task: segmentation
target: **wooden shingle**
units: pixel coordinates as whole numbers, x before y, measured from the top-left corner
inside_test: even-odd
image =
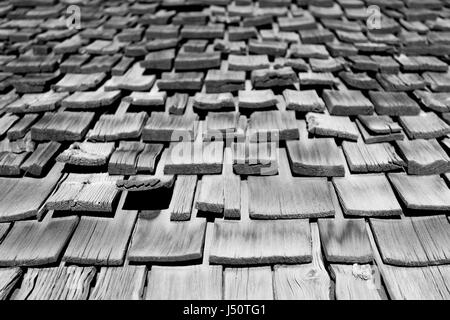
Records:
[[[333,183],[335,187],[345,214],[352,216],[393,216],[401,214],[402,210],[386,177],[380,174],[355,175],[343,177],[337,177],[333,178]]]

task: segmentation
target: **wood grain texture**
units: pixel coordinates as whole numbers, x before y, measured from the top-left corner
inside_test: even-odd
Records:
[[[208,70],[205,80],[205,84],[206,92],[211,93],[230,92],[234,92],[245,88],[245,71],[233,71],[231,70],[225,71],[214,69],[211,70]]]
[[[218,111],[222,109],[235,109],[235,104],[233,96],[231,93],[196,93],[193,102],[193,106],[198,109],[203,110]]]
[[[388,143],[366,144],[360,141],[355,143],[353,142],[344,141],[342,145],[347,162],[351,171],[356,173],[369,172],[381,172],[402,169],[406,164],[400,156],[396,152],[394,147]]]
[[[402,266],[425,266],[429,264],[429,259],[413,226],[411,219],[405,218],[406,219],[394,220],[371,219],[370,221],[375,239],[376,239],[383,261],[387,264]]]
[[[426,140],[422,139],[412,140],[396,141],[400,153],[407,163],[407,172],[411,175],[422,175],[439,174],[447,172],[450,170],[450,159],[446,153],[435,139]]]
[[[331,286],[331,281],[324,267],[320,247],[320,238],[317,223],[311,223],[312,249],[312,262],[306,264],[289,266],[283,265],[276,265],[274,268],[274,276],[273,280],[274,288],[274,297],[278,300],[328,300],[332,297]]]
[[[448,288],[450,269],[446,266],[412,267],[401,267],[385,264],[377,248],[376,242],[372,233],[369,223],[366,224],[370,242],[374,253],[375,260],[379,269],[390,298],[394,300],[438,300],[449,299],[450,293]]]
[[[218,139],[239,138],[244,137],[244,132],[247,121],[246,117],[240,116],[239,112],[231,111],[226,112],[209,112],[205,119],[206,126],[203,127],[203,140],[208,141],[214,139]]]
[[[55,113],[48,112],[31,127],[31,135],[33,140],[42,141],[46,141],[50,140],[55,141],[79,141],[83,139],[89,128],[94,118],[94,112],[74,112],[64,111]]]
[[[102,166],[106,164],[114,150],[114,143],[95,143],[89,142],[83,141],[85,142],[76,142],[72,144],[69,148],[65,150],[56,157],[56,161],[67,164],[77,166],[85,166],[89,167]]]
[[[381,115],[399,116],[400,115],[416,115],[420,112],[420,108],[417,103],[413,100],[404,92],[382,92],[370,91],[369,95],[375,107],[376,112]]]
[[[142,66],[141,67],[142,63],[135,63],[122,75],[116,76],[112,76],[105,84],[105,91],[121,90],[140,91],[145,91],[151,89],[155,81],[155,75],[144,75],[145,70]]]
[[[246,134],[251,142],[261,141],[274,141],[278,138],[281,140],[297,140],[299,137],[298,127],[295,120],[295,113],[292,111],[263,111],[252,113],[249,120]]]
[[[118,198],[119,192],[116,188],[116,180],[123,178],[120,176],[110,176],[106,173],[90,174],[86,174],[70,173],[59,185],[55,192],[46,200],[45,207],[50,210],[90,211],[99,212],[113,212],[113,208]]]
[[[37,268],[29,268],[25,274],[20,288],[14,296],[14,300],[86,300],[89,292],[90,285],[95,275],[95,268],[91,267],[84,267],[71,266],[67,267]]]
[[[198,116],[194,114],[175,115],[171,115],[160,112],[153,112],[151,116],[147,121],[142,131],[142,139],[145,141],[178,141],[182,136],[185,141],[192,141],[195,137],[194,133],[196,129],[197,125]]]
[[[377,288],[378,283],[375,282],[375,278],[378,274],[378,271],[376,267],[371,265],[361,265],[353,264],[355,265],[331,264],[330,270],[335,280],[335,298],[338,300],[386,300],[387,298],[383,288]]]
[[[143,111],[138,113],[126,113],[118,115],[106,114],[101,115],[98,121],[96,122],[94,127],[88,132],[87,137],[89,140],[102,142],[113,141],[124,139],[140,138],[144,125],[148,118],[147,114]]]
[[[280,263],[302,263],[311,261],[311,236],[308,222],[304,220],[257,221],[253,220],[244,220],[236,221],[222,220],[224,221],[217,220],[214,224],[214,236],[212,242],[210,254],[210,262],[218,264],[241,265],[248,265]]]
[[[405,139],[405,136],[402,131],[386,133],[376,133],[372,131],[367,127],[363,124],[361,122],[359,118],[357,118],[356,123],[364,140],[365,144],[371,144],[387,142],[401,140]]]
[[[392,118],[386,115],[358,115],[357,119],[373,134],[387,134],[392,133],[401,132],[401,128],[399,124],[393,121]]]
[[[338,115],[342,116],[347,115],[361,115],[372,114],[374,110],[374,106],[373,106],[371,101],[364,97],[364,96],[360,91],[354,90],[344,90],[346,91],[330,90],[326,89],[323,93],[323,98],[326,104],[328,110],[331,115]]]
[[[145,300],[218,300],[222,299],[222,266],[213,266],[193,265],[195,266],[171,267],[167,267],[153,266],[148,275],[148,280],[147,291],[145,296]]]
[[[196,191],[197,183],[198,179],[196,175],[178,175],[176,179],[174,189],[172,195],[171,201],[169,206],[170,216],[171,220],[182,221],[189,220],[191,216],[191,213],[194,200],[194,196]],[[206,190],[203,192],[207,192]]]
[[[137,172],[148,173],[153,174],[155,170],[157,161],[164,147],[162,144],[145,144],[143,151],[139,155],[137,161],[136,168]]]
[[[126,195],[123,194],[117,210],[113,218],[88,217],[81,217],[77,227],[63,255],[62,260],[71,263],[85,265],[97,265],[106,266],[123,264],[126,252],[137,217],[137,211],[123,210],[122,208]]]
[[[233,171],[239,175],[274,175],[278,173],[278,149],[275,142],[265,143],[264,142],[252,143],[246,141],[244,142],[232,142],[231,146],[233,162]]]
[[[322,138],[320,139],[302,139],[299,141],[287,141],[286,144],[292,172],[300,175],[313,176],[324,176],[328,177],[337,176],[344,176],[344,165],[341,151],[337,146],[333,139],[329,138]]]
[[[38,178],[24,177],[20,179],[0,178],[0,210],[0,221],[13,221],[38,216],[40,210],[46,199],[54,189],[61,175],[62,165],[55,165],[44,178]]]
[[[238,95],[239,106],[239,110],[242,111],[241,109],[252,109],[257,110],[270,108],[275,106],[278,102],[276,97],[271,89],[265,89],[261,90],[239,90]]]
[[[224,299],[229,300],[273,300],[272,272],[270,267],[255,267],[251,268],[226,268],[224,271]]]
[[[340,202],[343,208],[344,214],[354,216],[389,216],[402,214],[402,210],[387,179],[384,175],[376,174],[356,175],[343,177],[333,178],[333,183],[337,192]]]
[[[23,271],[19,268],[4,268],[0,269],[0,300],[6,300],[12,291],[16,284],[20,279],[22,275]]]
[[[335,215],[326,178],[302,178],[292,177],[290,170],[285,149],[280,149],[279,155],[280,161],[279,175],[273,176],[249,176],[247,180],[249,189],[249,207],[250,217],[254,219],[286,219],[299,218],[322,217]]]
[[[144,173],[131,176],[127,179],[117,179],[116,185],[119,190],[136,191],[141,191],[152,190],[162,188],[171,189],[175,181],[175,175],[168,175],[164,174],[164,170],[167,154],[167,149],[163,151],[163,152],[157,166],[156,170],[154,174],[144,174]],[[139,170],[139,165],[140,161],[138,159],[138,172]]]
[[[217,141],[202,143],[197,141],[193,143],[189,142],[179,142],[170,144],[168,151],[167,159],[163,173],[170,174],[190,175],[195,174],[218,174],[222,172],[224,141]]]
[[[132,239],[130,248],[128,254],[128,260],[138,262],[176,262],[196,260],[202,258],[205,233],[206,222],[199,219],[194,219],[190,221],[170,221],[168,214],[165,212],[161,212],[155,217],[146,217],[141,215],[138,219]]]
[[[78,222],[78,217],[51,218],[48,214],[42,222],[34,221],[36,220],[14,222],[14,225],[0,244],[0,266],[33,266],[50,264],[57,262],[60,256],[71,236]]]
[[[305,90],[299,91],[288,89],[283,90],[283,95],[286,102],[286,109],[293,110],[301,112],[323,112],[325,109],[325,104],[323,100],[319,96],[315,90]]]
[[[224,217],[232,219],[240,218],[241,214],[241,181],[240,176],[236,175],[233,171],[232,158],[232,153],[231,148],[225,148],[224,155],[223,174],[224,212]]]
[[[318,114],[310,112],[306,114],[306,120],[308,124],[308,131],[312,134],[319,136],[328,136],[356,141],[359,137],[359,133],[357,128],[355,124],[347,117],[343,117],[333,116],[322,114]]]
[[[403,203],[408,209],[434,211],[445,211],[450,210],[450,191],[444,180],[439,175],[419,176],[413,176],[402,173],[389,173],[388,177],[398,194]]]
[[[92,110],[103,108],[107,108],[111,107],[114,103],[120,99],[121,94],[119,90],[111,91],[105,91],[103,86],[96,91],[92,91],[76,92],[67,97],[61,102],[61,106],[67,110],[75,109]]]
[[[373,259],[370,244],[366,233],[365,220],[356,218],[344,218],[336,193],[329,182],[333,204],[335,208],[335,218],[330,218],[318,219],[319,230],[323,251],[327,261],[337,263],[370,263]]]
[[[0,243],[2,239],[3,241],[4,236],[6,235],[10,228],[11,224],[9,223],[0,223]]]
[[[203,175],[201,182],[201,186],[198,198],[195,203],[195,205],[198,210],[213,213],[223,213],[224,209],[224,178],[220,175]]]
[[[447,244],[449,243],[450,237],[450,224],[445,216],[431,216],[429,217],[415,217],[411,218],[413,226],[423,248],[427,255],[430,264],[448,264],[450,259],[450,250]]]
[[[16,140],[24,137],[27,132],[28,132],[30,128],[35,122],[38,118],[39,114],[29,113],[31,114],[26,114],[10,128],[9,129],[7,133],[7,137],[11,140]]]
[[[112,154],[108,164],[108,173],[111,175],[133,175],[137,173],[137,162],[139,157],[141,153],[144,149],[144,144],[140,142],[136,141],[121,141],[117,147]]]
[[[51,142],[39,144],[31,156],[26,159],[20,166],[21,170],[25,171],[25,173],[35,176],[42,176],[43,172],[49,166],[59,150],[62,144],[52,141]]]
[[[445,136],[450,133],[450,126],[443,120],[433,112],[428,112],[415,116],[403,116],[399,117],[399,121],[406,133],[410,139],[428,139],[437,138]]]
[[[96,283],[89,296],[89,300],[140,300],[143,294],[145,281],[147,276],[147,270],[145,266],[125,266],[121,267],[102,267],[98,273]]]
[[[6,110],[14,114],[27,113],[41,112],[54,110],[60,106],[62,100],[68,96],[68,94],[63,92],[59,93],[51,91],[44,93],[33,93],[25,94],[20,98],[9,104]]]

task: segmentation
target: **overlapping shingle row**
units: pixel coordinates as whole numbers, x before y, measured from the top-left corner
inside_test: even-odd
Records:
[[[450,299],[450,156],[450,2],[446,0],[166,0],[106,1],[5,0],[0,2],[0,299]]]

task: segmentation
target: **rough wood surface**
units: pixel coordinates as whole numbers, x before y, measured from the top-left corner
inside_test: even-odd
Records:
[[[171,201],[169,208],[171,220],[180,221],[185,221],[190,219],[191,215],[192,208],[198,180],[196,175],[178,175],[176,179]]]
[[[426,140],[422,139],[415,139],[417,140],[396,141],[399,151],[407,163],[407,172],[411,175],[423,175],[438,174],[448,172],[450,169],[450,158],[435,139]]]
[[[428,257],[414,228],[410,217],[398,220],[393,220],[371,219],[370,221],[375,239],[378,245],[383,261],[387,264],[402,266],[425,266],[429,264]]]
[[[319,136],[328,136],[351,140],[358,140],[359,136],[358,130],[355,124],[347,117],[342,117],[326,115],[319,114],[313,113],[306,113],[306,120],[308,124],[308,131],[312,134]]]
[[[167,159],[163,173],[170,174],[190,175],[195,174],[218,174],[222,172],[223,153],[224,141],[201,142],[195,141],[197,142],[185,142],[171,143],[169,147]]]
[[[201,186],[198,198],[195,203],[195,205],[198,210],[213,213],[222,213],[224,210],[224,178],[220,175],[203,175],[201,182]]]
[[[278,101],[276,97],[271,89],[264,89],[262,90],[239,90],[238,94],[239,106],[240,109],[256,109],[254,110],[262,109],[266,109],[275,106]]]
[[[54,189],[61,175],[62,166],[56,164],[44,178],[38,178],[24,177],[19,179],[7,178],[0,178],[0,193],[1,197],[0,204],[0,221],[14,221],[39,216],[39,212],[46,199]]]
[[[449,243],[450,235],[450,222],[443,216],[432,216],[428,217],[415,217],[411,218],[413,226],[426,253],[430,264],[448,264],[450,260],[450,251],[447,245]]]
[[[144,144],[140,142],[134,141],[121,141],[118,146],[114,151],[111,156],[108,165],[108,173],[111,175],[133,175],[137,173],[137,162],[140,155],[144,148]]]
[[[233,166],[232,153],[231,148],[225,148],[224,154],[223,177],[222,175],[223,183],[224,205],[224,217],[232,219],[240,218],[241,214],[241,181],[240,177],[233,172]]]
[[[147,270],[145,266],[131,266],[118,267],[102,267],[98,273],[96,283],[89,296],[89,300],[140,300],[143,294],[145,281],[147,276]]]
[[[236,174],[243,175],[273,175],[278,173],[278,149],[275,142],[267,143],[263,142],[253,143],[247,141],[243,142],[232,142],[231,146],[233,162],[233,170]]]
[[[366,144],[360,141],[355,143],[353,142],[344,141],[342,145],[347,162],[351,172],[359,173],[364,172],[382,172],[402,169],[406,165],[402,158],[397,154],[394,147],[388,143]]]
[[[142,139],[145,141],[179,141],[181,136],[184,140],[182,141],[191,141],[195,139],[194,133],[197,125],[196,120],[198,120],[198,116],[190,114],[180,115],[169,115],[164,113],[154,112],[148,120],[142,132]]]
[[[450,127],[445,121],[438,117],[435,113],[431,112],[427,112],[416,116],[400,116],[399,121],[406,133],[410,139],[427,139],[438,138],[446,135],[450,133]]]
[[[196,219],[189,221],[170,221],[170,218],[166,212],[161,212],[155,217],[146,217],[141,215],[138,220],[135,229],[128,254],[128,260],[138,262],[174,262],[187,261],[201,259],[203,251],[206,223],[200,219]]]
[[[76,229],[66,249],[62,260],[70,263],[86,265],[119,265],[123,264],[128,245],[137,216],[137,211],[131,210],[123,210],[122,207],[126,196],[122,195],[121,201],[119,204],[119,208],[116,212],[114,218],[86,217],[81,217]]]
[[[210,262],[219,264],[244,265],[283,263],[293,264],[294,263],[303,263],[311,261],[311,235],[308,221],[303,220],[267,221],[243,220],[237,221],[217,220],[214,224],[214,236],[210,253]]]
[[[86,300],[89,293],[89,287],[95,275],[95,268],[91,267],[86,267],[71,266],[67,267],[37,268],[29,268],[24,276],[20,289],[14,296],[14,300]]]
[[[420,112],[420,108],[416,102],[410,98],[406,93],[402,92],[382,92],[370,91],[369,94],[371,99],[374,104],[376,112],[381,115],[399,116],[400,115],[416,115]]]
[[[374,254],[375,260],[379,269],[390,298],[396,300],[436,300],[449,299],[450,295],[448,288],[448,278],[449,270],[448,266],[412,267],[404,267],[392,266],[384,263],[378,251],[376,243],[368,222],[367,227],[369,237]]]
[[[298,91],[289,89],[285,89],[283,92],[284,99],[286,100],[286,108],[292,110],[303,112],[323,112],[325,109],[325,105],[324,101],[320,98],[315,90],[308,90]]]
[[[222,299],[222,266],[215,266],[193,265],[194,266],[169,267],[153,266],[148,273],[147,288],[145,299],[148,300],[217,300]]]
[[[59,257],[64,249],[78,222],[78,217],[53,218],[48,215],[42,222],[33,220],[16,222],[0,245],[0,265],[5,266],[33,266],[50,264],[57,262]]]
[[[105,173],[93,174],[83,174],[71,173],[61,182],[56,190],[47,200],[45,205],[47,209],[52,210],[90,211],[101,212],[112,212],[114,204],[120,192],[116,188],[116,181],[122,177],[118,176],[112,177]]]
[[[89,140],[102,142],[138,138],[141,136],[143,127],[148,118],[147,114],[143,112],[137,113],[128,113],[117,115],[104,114],[100,116],[100,118],[96,123],[93,129],[88,132],[87,137]]]
[[[372,114],[374,110],[372,103],[366,98],[364,96],[360,91],[354,90],[339,91],[333,90],[324,90],[323,97],[329,112],[333,115],[361,115]]]
[[[333,178],[333,183],[335,187],[345,214],[353,216],[389,216],[402,214],[402,210],[387,179],[384,175],[376,174],[356,175],[343,177]]]
[[[260,140],[267,141],[273,141],[278,138],[281,140],[297,140],[299,137],[299,133],[297,124],[295,120],[295,113],[291,111],[264,111],[260,112],[254,112],[250,117],[248,122],[247,135],[252,143]]]
[[[341,150],[337,146],[333,139],[329,138],[321,138],[319,139],[300,139],[300,141],[287,141],[286,144],[292,172],[300,175],[311,176],[324,176],[328,177],[337,176],[345,176],[344,164]]]
[[[282,219],[305,218],[313,218],[330,216],[334,215],[334,208],[331,201],[330,191],[326,179],[318,177],[317,178],[309,177],[307,178],[293,177],[290,170],[286,153],[284,150],[280,150],[280,169],[279,175],[271,176],[250,176],[247,178],[249,190],[249,207],[250,217],[254,219]]]
[[[369,240],[366,233],[365,220],[356,218],[344,218],[342,212],[336,193],[333,189],[331,195],[335,211],[335,218],[330,218],[318,219],[318,223],[323,251],[327,261],[337,263],[367,263],[371,262],[373,258]]]
[[[145,170],[142,169],[142,165],[143,161],[139,157],[138,162],[138,170],[143,173],[131,176],[127,179],[117,179],[116,185],[119,190],[138,191],[143,191],[157,189],[161,188],[165,188],[169,189],[173,186],[175,179],[175,175],[168,175],[164,174],[164,170],[166,159],[167,154],[167,150],[164,150],[158,163],[156,170],[154,174],[145,174],[148,168]],[[148,166],[148,163],[144,164]],[[142,154],[139,156],[142,157]]]
[[[34,176],[41,176],[46,168],[52,164],[52,161],[57,153],[61,147],[61,144],[57,142],[51,141],[51,142],[39,144],[35,150],[30,157],[29,157],[21,164],[20,168],[27,174]]]
[[[224,299],[231,300],[273,300],[272,275],[271,267],[254,267],[252,268],[226,268],[224,271]]]
[[[94,143],[85,141],[83,142],[76,142],[71,145],[67,149],[62,152],[56,157],[56,161],[67,164],[77,166],[85,166],[89,167],[102,166],[106,164],[114,150],[114,143]]]
[[[317,223],[311,223],[312,249],[312,262],[301,265],[294,265],[290,266],[282,265],[276,265],[274,268],[274,275],[273,279],[274,289],[274,297],[278,300],[328,300],[332,298],[331,287],[331,281],[328,274],[325,269],[322,258],[320,247],[320,238]]]
[[[50,140],[57,141],[79,141],[83,139],[94,117],[94,113],[90,112],[76,112],[62,111],[64,112],[50,113],[45,113],[41,119],[31,127],[31,135],[33,140],[42,141],[46,141]]]
[[[35,93],[25,94],[20,98],[9,104],[6,110],[12,113],[28,113],[49,111],[54,110],[60,106],[62,100],[68,96],[68,94],[64,92],[59,93],[57,92],[50,91],[45,93]]]
[[[378,288],[380,284],[376,282],[378,273],[379,272],[375,266],[367,264],[363,265],[353,264],[355,265],[332,264],[330,267],[332,275],[335,279],[335,298],[338,300],[386,300],[387,296],[382,287]]]
[[[450,190],[443,179],[437,175],[423,176],[413,176],[402,173],[391,173],[387,176],[392,183],[404,205],[409,209],[432,211],[446,211],[450,210]]]
[[[18,281],[19,281],[22,275],[23,271],[19,268],[3,268],[1,269],[0,270],[0,300],[3,300],[7,299],[10,294]]]

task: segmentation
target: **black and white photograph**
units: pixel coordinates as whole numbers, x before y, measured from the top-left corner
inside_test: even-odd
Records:
[[[299,311],[301,300],[386,300],[450,300],[450,0],[0,0],[0,301],[0,308],[14,300],[78,300],[95,307],[93,300],[138,300],[146,312],[165,305],[167,319],[228,318],[239,316],[260,319],[278,313],[278,307]],[[327,309],[325,302],[316,309]]]

